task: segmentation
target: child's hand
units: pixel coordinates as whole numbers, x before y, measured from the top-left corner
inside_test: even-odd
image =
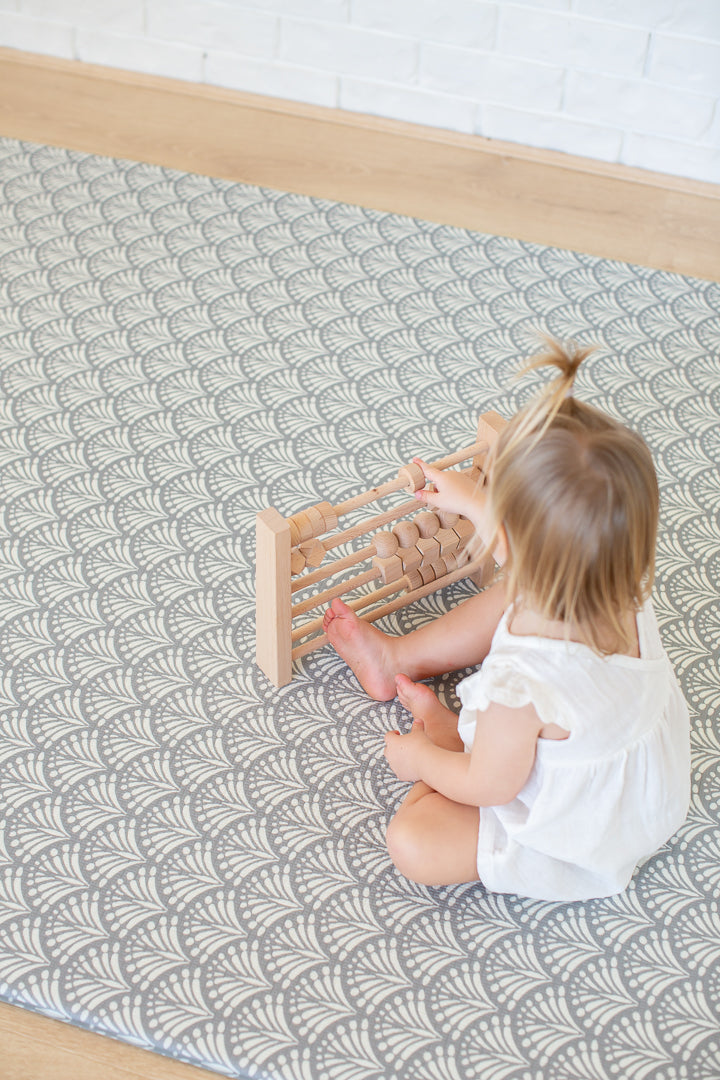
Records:
[[[423,720],[414,720],[410,734],[403,735],[396,731],[386,733],[384,756],[398,779],[405,781],[416,781],[421,779],[419,763],[422,752],[426,745],[432,745],[425,734]]]
[[[426,478],[434,486],[434,490],[425,488],[415,492],[415,497],[433,509],[460,514],[473,521],[484,510],[486,489],[479,485],[478,481],[460,472],[453,470],[438,470],[418,458],[412,460],[421,467]]]

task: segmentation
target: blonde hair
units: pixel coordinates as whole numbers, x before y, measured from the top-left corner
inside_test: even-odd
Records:
[[[491,466],[490,505],[497,533],[502,525],[507,539],[508,555],[504,570],[509,603],[526,604],[546,618],[582,628],[583,638],[598,654],[624,651],[632,645],[625,617],[628,611],[637,611],[648,596],[653,582],[659,498],[655,469],[649,450],[641,437],[593,407],[575,399],[571,393],[579,366],[592,350],[547,339],[548,350],[533,358],[522,371],[552,366],[560,372],[534,401],[511,420],[498,439]]]

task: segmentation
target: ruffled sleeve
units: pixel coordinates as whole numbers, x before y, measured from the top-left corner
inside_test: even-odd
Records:
[[[489,655],[480,670],[458,684],[457,692],[464,710],[471,712],[485,711],[492,702],[511,708],[519,708],[529,704],[533,705],[542,723],[558,723],[567,730],[571,730],[572,723],[562,698],[555,686],[542,679],[540,673],[525,669],[515,661],[512,665],[507,659],[495,658]]]

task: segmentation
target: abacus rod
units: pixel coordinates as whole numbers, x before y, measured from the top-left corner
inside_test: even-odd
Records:
[[[356,611],[364,607],[380,601],[406,587],[408,583],[407,577],[403,576],[395,582],[389,583],[369,593],[364,594],[347,602],[349,607]],[[292,641],[300,640],[321,629],[324,619],[324,614],[292,631],[291,636]],[[341,595],[347,586],[343,585],[337,590],[327,590],[335,595]]]
[[[459,450],[431,464],[435,469],[444,470],[451,467],[480,453],[480,451],[487,451],[489,448],[488,442],[483,440]]]
[[[394,600],[360,616],[364,621],[373,622],[416,600],[424,597],[473,573],[481,567],[484,560],[480,558],[444,576]],[[292,660],[298,659],[327,644],[329,640],[327,635],[323,634],[305,642],[292,650]]]
[[[293,618],[306,612],[325,604],[329,601],[345,592],[362,586],[380,577],[380,570],[374,568],[345,581],[340,583],[297,604],[293,605],[291,609]]]
[[[325,580],[333,575],[374,556],[376,552],[374,544],[370,544],[344,557],[334,560],[331,565],[323,567],[305,574],[298,575],[292,582],[290,592],[294,593]]]
[[[329,640],[326,634],[322,634],[294,648],[291,654],[292,660],[298,659],[320,648],[329,642]]]
[[[373,501],[377,501],[402,489],[407,481],[397,478],[363,492],[334,506],[333,510],[336,516],[340,517]]]
[[[397,478],[370,489],[334,506],[333,510],[336,516],[340,517],[371,502],[376,501],[405,487],[405,481]],[[481,441],[463,448],[432,463],[432,467],[442,470],[450,467],[473,456],[481,451],[489,449],[487,441]]]
[[[399,609],[415,600],[420,599],[450,584],[469,576],[481,567],[483,559],[477,559],[441,577],[422,586],[414,591],[387,603],[381,607],[365,614],[360,617],[369,622],[373,622]]]
[[[406,516],[418,509],[418,500],[413,500],[399,505],[395,509],[376,516],[321,542],[325,549],[326,553],[341,544],[382,526],[401,516]],[[364,548],[334,561],[329,565],[310,572],[296,575],[291,583],[291,592],[294,593],[312,585],[319,583],[375,554],[374,545],[370,544]]]
[[[390,510],[374,516],[359,524],[345,530],[322,542],[327,552],[344,543],[374,530],[382,528],[391,521],[418,510],[418,500],[412,499]]]

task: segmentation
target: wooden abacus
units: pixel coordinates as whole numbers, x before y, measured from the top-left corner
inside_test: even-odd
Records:
[[[378,581],[383,584],[369,592],[362,592],[348,603],[356,611],[371,607],[359,617],[371,622],[466,576],[483,586],[492,573],[493,559],[487,555],[470,560],[467,544],[474,530],[468,519],[439,512],[419,511],[415,497],[352,526],[335,532],[341,517],[402,490],[411,494],[425,486],[425,475],[416,463],[400,467],[396,478],[335,505],[322,501],[285,519],[272,506],[259,513],[256,520],[256,663],[278,688],[292,681],[292,662],[326,644],[329,638],[322,632],[323,615],[292,628],[293,619],[325,606],[335,597]],[[480,417],[476,442],[434,463],[436,469],[445,469],[472,459],[468,473],[480,478],[486,454],[506,422],[498,413],[488,412]],[[371,568],[327,588],[295,604],[293,594],[331,578],[367,560]],[[320,566],[329,552],[373,532],[372,542],[344,556],[333,558],[327,567]],[[411,521],[400,521],[385,532],[387,524],[413,514]]]

